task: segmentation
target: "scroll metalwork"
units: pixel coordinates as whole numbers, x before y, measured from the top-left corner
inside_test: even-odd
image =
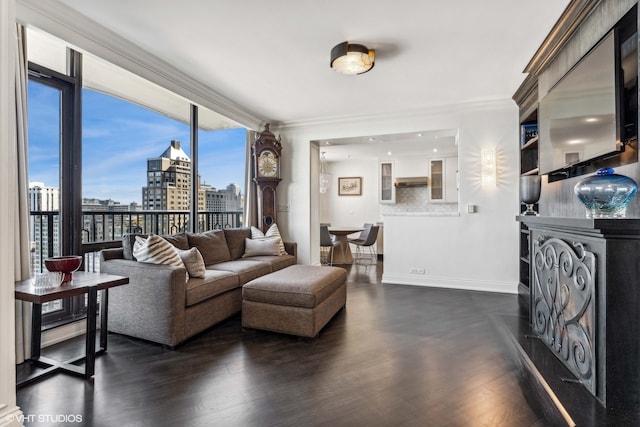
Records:
[[[545,239],[541,237],[533,241],[533,286],[531,295],[533,299],[533,328],[542,340],[572,373],[595,395],[596,361],[594,339],[595,329],[595,279],[596,269],[595,254],[586,250],[582,243],[568,243],[558,238]]]

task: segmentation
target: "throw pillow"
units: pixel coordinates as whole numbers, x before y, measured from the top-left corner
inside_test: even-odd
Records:
[[[223,230],[212,230],[207,232],[197,233],[187,233],[190,248],[191,247],[196,247],[201,254],[207,266],[222,262],[231,261],[230,253],[228,248]]]
[[[252,239],[261,239],[273,237],[277,237],[279,240],[279,255],[286,255],[287,253],[284,246],[277,224],[273,223],[269,228],[266,233],[264,233],[256,227],[252,226],[251,231]]]
[[[245,239],[245,252],[243,258],[256,256],[267,255],[277,256],[280,255],[280,251],[279,244],[281,241],[281,239],[277,237],[269,237],[271,238],[251,239]]]
[[[185,266],[190,277],[204,278],[206,270],[204,261],[202,256],[196,247],[192,248],[187,250],[177,249],[176,248],[177,252]]]
[[[152,235],[145,239],[139,236],[136,236],[133,251],[133,255],[138,262],[145,262],[155,264],[170,265],[185,268],[185,266],[177,252],[176,248],[170,243],[158,235]],[[185,279],[188,279],[188,274],[186,274]]]
[[[125,234],[122,239],[123,255],[124,259],[131,260],[136,260],[133,254],[133,248],[136,241],[137,236],[141,237],[145,239],[149,236],[146,234],[130,233],[132,234]]]

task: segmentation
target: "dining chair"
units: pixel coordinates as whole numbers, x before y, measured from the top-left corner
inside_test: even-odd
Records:
[[[355,263],[358,263],[366,257],[371,257],[372,262],[370,263],[375,264],[377,261],[377,251],[375,247],[376,242],[379,229],[378,225],[370,227],[367,235],[364,241],[361,241],[355,238],[352,242],[356,247],[356,252]],[[366,256],[364,253],[364,248],[368,248],[368,253]]]
[[[333,265],[333,253],[336,247],[340,245],[340,242],[334,240],[329,232],[327,225],[320,225],[320,235],[321,257],[321,265],[322,263],[322,253],[324,249],[325,255],[325,260],[324,264]]]
[[[373,225],[374,224],[368,223],[364,223],[363,225],[363,229],[357,238],[349,238],[347,242],[355,244],[364,242],[367,238],[369,234],[370,230]]]

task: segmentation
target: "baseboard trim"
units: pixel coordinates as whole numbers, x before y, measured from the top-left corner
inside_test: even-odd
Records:
[[[42,348],[56,344],[81,335],[85,334],[86,330],[86,319],[82,319],[55,328],[44,331],[41,336],[42,344]],[[100,327],[99,317],[97,320],[97,327]]]
[[[475,280],[457,279],[425,276],[417,277],[414,275],[403,275],[383,274],[382,279],[382,284],[394,284],[418,286],[442,288],[465,290],[514,294],[518,294],[518,283]]]
[[[18,406],[11,406],[0,404],[0,427],[18,427],[24,425],[25,417],[23,413]]]

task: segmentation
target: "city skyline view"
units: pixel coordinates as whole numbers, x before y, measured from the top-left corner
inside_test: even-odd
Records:
[[[142,189],[146,184],[147,159],[160,156],[174,139],[180,141],[182,148],[191,159],[189,125],[132,103],[85,88],[83,92],[82,158],[83,168],[82,197],[103,200],[111,199],[122,204],[142,203]],[[59,187],[59,91],[37,83],[29,82],[29,102],[28,106],[29,134],[28,170],[30,182],[42,182],[46,186]],[[246,128],[234,128],[211,131],[200,130],[198,134],[199,149],[198,158],[201,183],[223,190],[230,184],[238,185],[244,194],[246,142]]]

